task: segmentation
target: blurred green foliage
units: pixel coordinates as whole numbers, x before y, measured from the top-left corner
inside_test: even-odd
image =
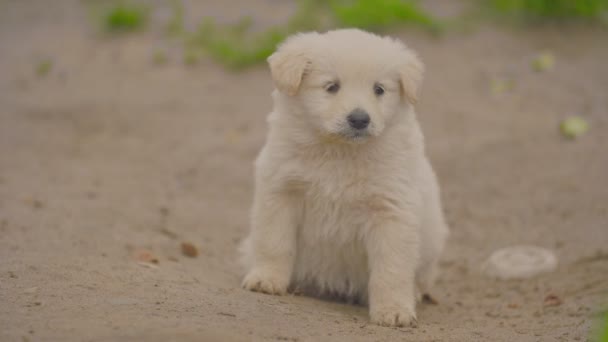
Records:
[[[111,32],[125,32],[140,29],[145,25],[148,15],[148,9],[143,6],[130,3],[125,3],[121,2],[113,6],[107,10],[103,17],[105,29]]]
[[[608,0],[490,0],[492,10],[499,14],[532,21],[551,19],[563,20],[574,19],[595,20],[606,21],[608,13]]]
[[[192,62],[192,56],[197,56],[206,53],[215,60],[231,68],[237,69],[245,67],[256,63],[262,61],[273,52],[277,44],[285,38],[286,34],[280,29],[272,29],[256,34],[251,34],[248,32],[252,22],[250,18],[245,18],[234,24],[226,26],[219,26],[212,20],[205,20],[196,32],[188,36],[186,40],[186,51],[185,56],[187,64],[189,60]]]
[[[37,76],[42,77],[46,76],[51,70],[53,65],[53,61],[49,59],[45,59],[41,61],[36,65],[35,72]]]
[[[167,54],[164,50],[160,50],[161,49],[154,51],[154,53],[152,55],[152,62],[157,65],[163,65],[167,63],[168,62],[168,58]]]
[[[185,63],[194,65],[195,58],[205,53],[226,66],[235,69],[240,69],[264,61],[275,50],[277,45],[289,35],[295,32],[316,29],[319,25],[315,11],[319,8],[314,0],[300,1],[296,12],[285,26],[273,27],[261,32],[251,33],[251,28],[253,21],[250,17],[246,17],[231,25],[220,26],[210,19],[204,20],[196,32],[186,35],[186,42]]]
[[[265,60],[274,51],[276,47],[287,35],[280,29],[272,29],[260,34],[247,38],[241,34],[235,34],[232,30],[221,31],[214,27],[214,31],[210,30],[206,32],[217,32],[217,34],[208,34],[204,35],[199,32],[200,42],[207,53],[215,60],[229,67],[238,69],[252,65]]]
[[[192,56],[198,56],[204,53],[209,55],[215,60],[230,68],[239,69],[264,61],[275,50],[277,45],[291,34],[302,31],[330,29],[336,27],[355,27],[371,30],[383,30],[403,24],[411,24],[428,29],[437,30],[440,26],[432,17],[417,6],[414,1],[390,0],[335,0],[327,2],[318,0],[299,0],[296,12],[285,25],[271,28],[261,32],[250,33],[253,22],[251,18],[245,18],[235,24],[222,26],[209,19],[204,21],[195,33],[186,35],[186,45],[185,60],[187,64],[194,64]],[[174,15],[170,27],[182,27],[183,9],[175,6]],[[175,32],[174,28],[169,31]]]
[[[170,34],[177,35],[183,33],[184,29],[184,9],[180,1],[181,0],[172,0],[171,5],[173,12],[173,16],[169,22],[167,26],[167,30]]]
[[[428,29],[435,30],[439,28],[439,23],[426,12],[419,7],[417,3],[413,1],[391,0],[356,0],[354,1],[333,1],[331,7],[334,15],[338,23],[342,26],[356,27],[366,29],[377,30],[386,29],[403,24],[417,25]]]
[[[603,316],[601,322],[599,326],[599,332],[598,341],[601,342],[608,342],[608,312],[607,312],[603,314]]]
[[[181,0],[168,0],[173,10],[173,15],[166,27],[168,34],[183,39],[184,45],[184,63],[191,65],[195,64],[205,55],[230,68],[241,69],[264,61],[286,37],[296,32],[315,30],[321,31],[339,27],[354,27],[377,32],[388,30],[405,25],[417,27],[436,33],[448,28],[453,30],[486,19],[490,13],[507,18],[523,19],[539,23],[548,19],[555,20],[579,19],[589,21],[608,21],[608,0],[479,0],[479,14],[476,9],[457,18],[438,20],[422,8],[416,0],[297,0],[297,10],[287,23],[260,31],[255,29],[253,19],[248,16],[233,24],[218,24],[212,19],[204,19],[197,29],[193,31],[186,30],[184,24],[185,11]],[[106,30],[112,32],[132,31],[143,27],[148,19],[148,9],[127,0],[119,0],[104,12],[103,21]],[[160,64],[162,59],[158,56],[153,59]]]

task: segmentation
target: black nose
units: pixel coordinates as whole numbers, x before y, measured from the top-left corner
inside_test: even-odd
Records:
[[[364,129],[368,126],[370,122],[370,118],[367,112],[363,110],[358,108],[358,109],[353,110],[347,117],[349,124],[352,128],[359,129],[359,130]]]

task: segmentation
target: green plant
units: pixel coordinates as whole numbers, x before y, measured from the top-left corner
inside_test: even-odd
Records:
[[[299,3],[297,11],[284,26],[274,27],[258,33],[251,33],[250,31],[253,21],[250,17],[246,17],[231,25],[220,27],[212,20],[203,21],[196,33],[186,36],[186,50],[197,51],[201,48],[215,60],[233,69],[241,69],[263,61],[274,52],[276,46],[290,34],[300,31],[310,30],[321,26],[318,17],[320,6],[317,0],[304,0]]]
[[[202,54],[199,48],[193,47],[191,48],[187,48],[184,50],[183,59],[184,63],[189,66],[198,64],[199,61]]]
[[[180,0],[172,0],[171,5],[173,12],[173,16],[167,25],[167,29],[170,34],[177,35],[183,33],[184,29],[184,9],[182,4]]]
[[[188,39],[187,47],[187,51],[196,51],[197,47],[201,48],[215,60],[229,67],[236,69],[243,68],[264,60],[273,52],[277,44],[284,39],[286,35],[282,29],[270,29],[264,32],[254,35],[248,34],[248,29],[251,24],[251,18],[246,18],[241,21],[227,27],[218,27],[213,21],[209,20],[203,22],[198,31]]]
[[[423,10],[413,1],[391,0],[356,0],[352,1],[333,1],[331,7],[334,15],[340,25],[374,30],[385,29],[395,26],[405,24],[411,24],[420,26],[428,29],[435,30],[440,28],[439,23]]]
[[[103,20],[106,30],[113,32],[122,32],[133,31],[141,28],[147,23],[148,9],[142,6],[129,3],[124,3],[122,2],[110,7],[104,15]]]
[[[490,0],[490,6],[493,11],[501,15],[528,20],[556,19],[560,20],[571,19],[600,20],[605,20],[608,13],[608,0]]]
[[[600,321],[598,333],[598,342],[608,342],[608,312],[607,312],[602,315],[602,317]]]
[[[238,69],[250,66],[263,61],[275,50],[277,45],[289,35],[298,32],[312,30],[320,30],[338,26],[357,27],[367,29],[383,29],[399,24],[410,23],[437,30],[439,26],[436,21],[419,8],[416,4],[410,1],[392,0],[364,0],[332,1],[328,3],[318,0],[299,0],[296,12],[285,25],[271,28],[265,31],[257,33],[251,33],[250,28],[253,22],[251,18],[244,18],[238,22],[227,26],[219,26],[212,20],[205,20],[196,32],[191,34],[185,33],[187,55],[191,55],[193,51],[203,50],[215,60],[231,68]],[[177,4],[174,8],[174,19],[170,22],[181,23],[183,10]]]
[[[35,70],[36,75],[40,77],[44,77],[45,76],[51,71],[53,64],[52,60],[48,59],[44,59],[37,64]]]
[[[168,58],[167,54],[164,50],[160,50],[161,49],[154,51],[154,52],[152,56],[152,62],[157,65],[163,65],[167,63],[168,62]]]

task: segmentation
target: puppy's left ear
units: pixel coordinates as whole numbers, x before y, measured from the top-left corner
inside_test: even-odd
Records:
[[[406,49],[403,54],[402,62],[399,68],[399,73],[401,84],[402,94],[411,104],[415,104],[418,99],[418,89],[422,82],[424,70],[424,66],[416,54],[410,50]]]
[[[291,96],[296,95],[300,85],[307,66],[309,62],[301,55],[289,53],[288,51],[277,51],[268,58],[268,62],[270,67],[272,77],[276,87],[281,91],[286,93]]]
[[[306,55],[303,47],[306,39],[310,34],[301,34],[291,37],[279,47],[277,51],[270,56],[267,60],[269,64],[272,77],[276,87],[281,91],[291,96],[296,95],[306,71],[310,63],[309,59]]]

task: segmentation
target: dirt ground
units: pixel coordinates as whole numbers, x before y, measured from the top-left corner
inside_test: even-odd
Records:
[[[193,67],[183,66],[176,43],[167,39],[158,27],[121,38],[105,38],[96,33],[83,1],[0,0],[0,341],[208,340],[367,341],[587,341],[598,313],[607,307],[608,288],[608,32],[589,28],[553,27],[519,30],[483,25],[468,32],[450,32],[438,38],[412,29],[395,33],[420,53],[428,69],[418,110],[427,139],[428,151],[440,178],[447,215],[452,231],[435,294],[440,304],[418,306],[418,328],[386,328],[369,325],[366,308],[296,296],[277,297],[248,292],[240,289],[241,271],[236,262],[236,246],[248,229],[248,212],[252,196],[252,163],[266,136],[265,118],[271,107],[269,73],[264,65],[239,73],[228,72],[207,59]],[[533,244],[553,249],[560,259],[557,271],[525,281],[500,281],[487,278],[480,271],[481,264],[495,249],[514,244]],[[272,19],[293,9],[291,3],[260,0],[253,7],[250,2],[191,1],[190,16],[216,15],[226,20],[245,14]],[[578,113],[591,122],[590,132],[571,142],[561,137],[557,128],[561,119]],[[556,54],[555,70],[543,73],[531,72],[530,59],[545,48]],[[490,92],[490,81],[496,77],[513,77],[514,90],[498,95]],[[149,249],[159,260],[157,267],[142,267],[132,256],[139,249]],[[152,51],[160,45],[173,51],[166,66],[151,63]],[[50,74],[40,78],[34,71],[39,59],[53,58]],[[201,252],[195,259],[180,253],[180,242],[193,242]],[[545,306],[545,297],[554,294],[562,300],[561,305]]]

